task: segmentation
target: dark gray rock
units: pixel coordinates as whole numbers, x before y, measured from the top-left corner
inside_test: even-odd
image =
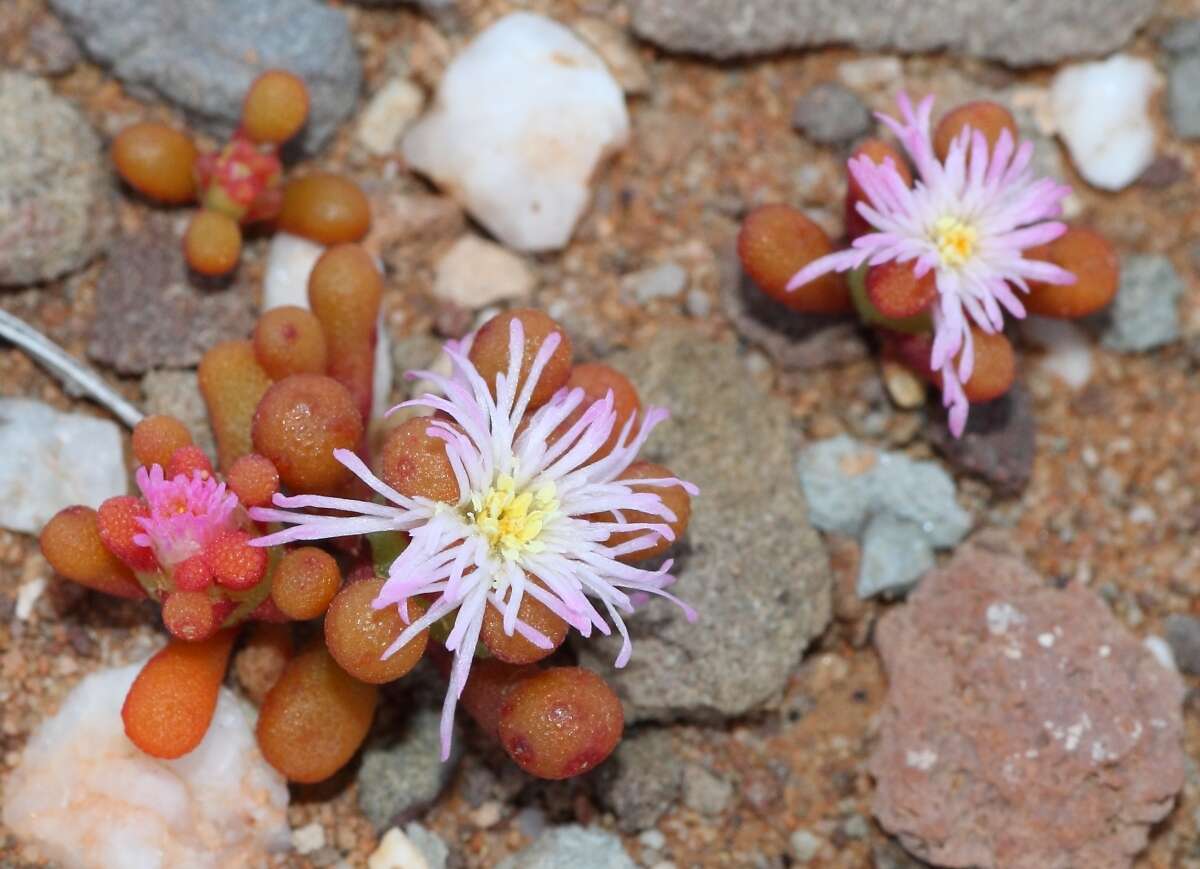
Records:
[[[1161,254],[1122,256],[1118,294],[1107,310],[1089,319],[1091,325],[1100,328],[1103,345],[1115,351],[1132,353],[1148,351],[1175,341],[1180,333],[1178,303],[1186,287],[1170,260]]]
[[[452,775],[461,752],[462,734],[456,732],[450,761],[440,762],[439,710],[430,705],[420,704],[396,721],[381,720],[375,727],[375,734],[365,747],[358,775],[358,806],[378,831],[412,820],[434,802]]]
[[[1167,108],[1171,126],[1177,136],[1186,139],[1200,138],[1200,50],[1172,59],[1168,72]]]
[[[624,849],[619,838],[605,830],[569,825],[549,830],[530,846],[497,864],[495,869],[574,869],[636,869],[636,865]]]
[[[807,509],[791,467],[791,435],[788,406],[748,378],[732,344],[710,340],[691,330],[664,331],[645,346],[608,360],[634,377],[645,405],[666,405],[674,415],[651,436],[645,455],[699,485],[689,530],[677,548],[675,570],[679,580],[673,590],[697,609],[700,620],[691,625],[674,604],[653,600],[627,620],[635,649],[629,665],[621,670],[612,670],[620,638],[594,638],[578,642],[581,663],[602,672],[624,702],[628,720],[715,719],[742,714],[759,707],[780,692],[810,640],[821,633],[830,619],[832,579],[822,542],[807,521]]]
[[[1083,55],[1104,55],[1125,44],[1151,16],[1159,4],[1157,0],[1009,0],[1000,4],[990,0],[631,0],[633,28],[638,35],[665,48],[717,58],[730,58],[833,43],[846,43],[864,50],[895,50],[903,52],[951,51],[1020,66],[1038,65]]]
[[[1159,43],[1163,49],[1172,54],[1186,54],[1200,50],[1200,19],[1194,18],[1182,18],[1176,20],[1172,27],[1159,38]]]
[[[23,285],[53,279],[83,266],[103,249],[111,233],[111,182],[98,137],[73,105],[53,93],[45,81],[19,73],[0,72],[0,285]]]
[[[864,331],[858,321],[846,316],[813,315],[794,312],[763,293],[743,271],[732,243],[719,258],[721,270],[721,295],[725,311],[739,335],[758,347],[781,369],[800,371],[845,364],[866,358],[869,353]]]
[[[820,145],[839,145],[848,143],[866,134],[871,129],[871,118],[868,109],[854,92],[834,81],[817,85],[798,98],[793,110],[792,125],[808,139]]]
[[[323,147],[339,124],[353,111],[361,83],[361,67],[345,14],[316,0],[51,0],[51,5],[91,55],[105,65],[135,93],[147,98],[159,97],[185,110],[193,122],[214,135],[227,136],[237,126],[244,95],[256,75],[267,68],[284,68],[302,77],[310,89],[310,116],[302,138],[305,149],[311,153]]]
[[[248,336],[254,325],[254,307],[250,285],[237,282],[226,288],[207,288],[194,284],[183,259],[179,233],[169,217],[155,213],[138,233],[117,239],[96,287],[96,317],[92,325],[88,353],[93,359],[126,374],[141,374],[156,368],[181,368],[197,366],[204,352],[220,341]]]
[[[1192,616],[1180,614],[1171,614],[1165,621],[1165,638],[1170,647],[1177,666],[1184,673],[1191,675],[1200,675],[1200,619]]]
[[[1018,381],[1006,395],[996,401],[972,405],[966,428],[961,438],[953,438],[945,424],[944,413],[932,414],[925,434],[951,465],[985,479],[999,494],[1014,495],[1023,490],[1029,481],[1036,451],[1036,421],[1031,397],[1027,389]]]
[[[613,812],[622,831],[632,833],[652,828],[660,818],[679,798],[682,780],[681,760],[675,751],[669,734],[659,730],[636,731],[622,740],[613,754],[596,772],[597,795],[605,807]]]

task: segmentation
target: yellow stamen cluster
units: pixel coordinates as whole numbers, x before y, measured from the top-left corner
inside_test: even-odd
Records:
[[[515,489],[515,481],[511,476],[501,475],[485,495],[473,494],[467,516],[488,539],[494,551],[512,560],[523,552],[540,552],[544,545],[537,540],[546,521],[558,508],[555,485],[548,483],[535,492],[527,491],[518,494]]]
[[[955,217],[943,216],[936,221],[933,228],[934,241],[943,264],[949,267],[957,267],[962,265],[973,255],[978,235],[976,228]]]

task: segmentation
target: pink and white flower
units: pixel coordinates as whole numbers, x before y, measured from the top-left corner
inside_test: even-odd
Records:
[[[944,161],[937,160],[930,133],[933,96],[926,97],[915,109],[905,93],[898,98],[902,119],[877,115],[897,136],[918,172],[911,189],[889,159],[878,165],[865,155],[849,160],[848,169],[867,197],[856,205],[859,213],[875,229],[853,240],[852,247],[817,259],[794,275],[787,286],[790,291],[824,274],[888,262],[911,263],[918,279],[934,270],[938,294],[931,310],[935,332],[929,367],[942,375],[943,404],[949,407],[950,430],[957,438],[965,427],[969,406],[962,384],[971,377],[974,361],[970,324],[991,335],[1003,329],[1005,311],[1017,318],[1025,317],[1025,309],[1013,288],[1029,293],[1028,280],[1058,284],[1074,283],[1075,275],[1055,265],[1023,257],[1024,250],[1053,240],[1066,232],[1066,225],[1053,219],[1061,216],[1061,202],[1071,189],[1048,178],[1035,178],[1030,166],[1034,148],[1032,141],[1017,144],[1006,128],[991,149],[982,133],[967,126],[953,141]]]
[[[197,471],[190,476],[182,474],[168,480],[161,465],[140,466],[135,475],[135,480],[148,506],[151,515],[135,519],[144,532],[133,536],[133,543],[153,549],[158,562],[165,568],[173,567],[205,549],[217,535],[234,526],[234,514],[240,505],[237,497],[212,476]]]
[[[695,486],[674,478],[636,480],[639,491],[617,478],[633,461],[652,430],[669,415],[664,408],[648,408],[639,422],[631,417],[621,426],[618,445],[604,458],[589,461],[619,424],[612,393],[588,406],[559,438],[553,435],[585,401],[583,389],[561,389],[547,404],[527,415],[531,394],[562,337],[555,331],[542,342],[518,395],[524,348],[524,328],[517,318],[511,322],[507,371],[496,375],[495,396],[467,355],[467,347],[452,342],[445,347],[454,369],[450,378],[426,371],[408,374],[434,382],[443,395],[427,394],[394,408],[417,406],[446,414],[454,423],[431,417],[427,434],[443,440],[460,492],[454,505],[401,494],[373,475],[354,453],[340,449],[334,456],[387,503],[378,503],[312,495],[276,496],[273,503],[288,510],[261,508],[250,511],[255,520],[287,523],[293,526],[253,541],[260,546],[388,531],[408,533],[410,544],[393,563],[374,607],[398,606],[407,623],[407,600],[414,595],[437,595],[427,611],[408,625],[384,655],[389,657],[433,623],[454,613],[453,627],[444,645],[455,654],[441,721],[442,759],[449,756],[454,710],[467,681],[487,606],[497,608],[507,636],[516,632],[544,650],[553,647],[550,639],[517,617],[522,598],[530,594],[586,637],[594,630],[608,636],[614,626],[624,640],[615,665],[625,666],[632,650],[623,615],[633,612],[635,594],[648,593],[674,600],[691,620],[696,613],[664,589],[674,581],[669,560],[653,571],[625,564],[619,558],[674,536],[669,523],[676,518],[657,493],[643,490],[679,486],[696,495]],[[624,517],[631,510],[659,518],[661,522],[631,522]],[[306,507],[348,513],[334,517],[290,511]],[[639,532],[624,543],[608,542],[623,532]],[[611,514],[611,521],[595,521],[597,514]]]

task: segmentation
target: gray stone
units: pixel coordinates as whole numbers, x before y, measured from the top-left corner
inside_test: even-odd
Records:
[[[1185,139],[1200,138],[1200,51],[1173,59],[1168,70],[1167,105],[1168,114],[1172,128],[1176,135]]]
[[[220,341],[249,336],[255,321],[251,286],[238,274],[232,285],[224,288],[201,286],[204,282],[191,275],[184,262],[179,234],[168,215],[154,214],[137,234],[125,236],[116,242],[96,285],[96,318],[93,322],[87,352],[93,359],[126,374],[139,374],[161,367],[191,367],[198,364],[204,352]]]
[[[1181,18],[1176,21],[1171,28],[1159,38],[1159,45],[1171,54],[1184,54],[1200,50],[1200,18]]]
[[[1170,647],[1176,664],[1181,672],[1191,675],[1200,675],[1200,619],[1185,614],[1172,614],[1167,617],[1165,624],[1165,638]]]
[[[858,597],[864,599],[881,593],[900,594],[911,588],[934,563],[933,547],[917,525],[908,520],[899,518],[890,513],[880,513],[870,519],[862,536],[861,557],[856,590]]]
[[[404,833],[425,859],[428,869],[446,869],[449,856],[449,851],[448,847],[439,835],[417,822],[411,822],[404,827]]]
[[[719,816],[729,806],[734,794],[734,788],[728,781],[712,772],[705,767],[697,764],[690,764],[683,769],[683,802],[686,807],[703,815],[712,817]]]
[[[161,414],[171,416],[184,423],[196,444],[210,456],[216,456],[216,447],[203,397],[199,389],[197,374],[191,370],[157,370],[148,372],[142,379],[141,386],[144,398],[143,406],[146,414]]]
[[[43,402],[17,398],[0,398],[0,527],[37,535],[56,512],[78,503],[95,509],[107,498],[127,492],[127,478],[120,429],[109,420],[78,414],[61,413]]]
[[[636,865],[624,849],[619,838],[606,831],[569,824],[549,830],[530,846],[495,865],[497,869],[584,869],[636,869]]]
[[[1013,66],[1034,66],[1079,56],[1104,55],[1125,44],[1155,12],[1159,0],[1010,0],[1001,4],[988,0],[632,0],[632,26],[638,35],[667,49],[718,58],[729,58],[842,42],[864,50],[896,50],[902,52],[948,51],[1000,61]]]
[[[838,145],[847,143],[867,133],[871,127],[871,118],[868,109],[854,92],[837,83],[831,82],[817,85],[798,98],[793,111],[792,126],[810,140],[820,145]]]
[[[824,546],[808,522],[806,505],[790,469],[790,407],[747,377],[732,343],[713,341],[690,329],[664,330],[644,347],[608,360],[618,369],[633,374],[644,404],[667,406],[673,416],[650,437],[645,457],[664,464],[699,487],[689,528],[677,549],[675,592],[698,610],[699,622],[691,625],[674,604],[654,599],[627,620],[635,651],[627,668],[611,669],[622,642],[616,636],[579,641],[580,663],[602,672],[623,700],[629,721],[679,719],[710,720],[745,714],[780,693],[810,640],[822,633],[830,618],[832,578]]]
[[[1118,294],[1108,309],[1093,318],[1092,322],[1100,327],[1104,346],[1120,352],[1143,352],[1171,343],[1179,337],[1179,321],[1178,302],[1185,289],[1182,280],[1169,259],[1161,254],[1122,256]]]
[[[449,780],[461,754],[462,734],[456,732],[450,759],[444,763],[440,761],[439,710],[429,704],[413,707],[401,721],[395,723],[379,722],[376,727],[377,737],[366,744],[358,774],[358,806],[379,832],[410,820],[432,805]]]
[[[0,72],[0,285],[23,285],[53,279],[83,266],[102,250],[111,233],[111,179],[98,137],[73,105],[53,93],[45,81],[18,73]]]
[[[626,275],[623,280],[625,286],[641,304],[647,304],[658,299],[676,297],[687,287],[688,273],[676,263],[670,261]]]
[[[915,461],[900,453],[875,450],[846,436],[840,436],[810,445],[799,458],[797,469],[809,504],[811,521],[818,529],[860,537],[870,517],[880,513],[889,513],[914,524],[934,548],[952,547],[963,538],[971,525],[971,516],[957,504],[953,479],[935,462]]]
[[[669,734],[659,730],[637,731],[623,739],[613,754],[596,772],[597,795],[603,805],[614,813],[618,827],[623,831],[633,833],[653,827],[659,819],[679,798],[682,780],[681,761],[675,751]]]
[[[311,153],[325,146],[339,124],[353,111],[361,83],[361,67],[345,13],[317,0],[65,0],[52,0],[51,5],[91,56],[108,66],[137,96],[160,97],[188,112],[191,121],[212,134],[225,137],[236,128],[245,94],[254,77],[267,68],[284,68],[304,78],[310,92],[310,115],[302,138],[305,149]]]

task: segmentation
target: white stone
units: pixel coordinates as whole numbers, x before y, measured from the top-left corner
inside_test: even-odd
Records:
[[[1178,667],[1172,649],[1164,638],[1153,635],[1148,635],[1143,640],[1143,645],[1164,668],[1173,672],[1178,672]]]
[[[501,246],[472,235],[465,235],[456,241],[450,249],[436,264],[433,294],[440,299],[472,310],[476,310],[501,301],[527,298],[531,294],[534,284],[534,277],[524,259]]]
[[[43,576],[38,576],[20,585],[18,589],[14,610],[14,614],[19,621],[28,621],[36,604],[47,586],[47,578]]]
[[[1150,99],[1158,87],[1159,79],[1153,65],[1147,60],[1119,54],[1102,61],[1072,65],[1062,68],[1055,77],[1051,89],[1051,99],[1059,133],[1081,175],[1093,186],[1108,190],[1120,190],[1137,179],[1153,160],[1155,149],[1155,130],[1149,114]]]
[[[383,837],[378,847],[368,858],[367,865],[369,869],[429,869],[429,863],[410,838],[398,828],[391,828]]]
[[[676,297],[686,288],[688,281],[688,272],[675,262],[668,261],[657,265],[628,274],[623,279],[623,283],[627,290],[632,293],[639,303],[646,304],[658,299]]]
[[[824,845],[824,841],[819,837],[806,830],[797,830],[790,836],[790,842],[793,853],[799,862],[807,863],[814,859]]]
[[[308,280],[312,270],[325,248],[309,240],[283,232],[278,232],[273,235],[268,255],[263,290],[262,311],[290,304],[309,309],[308,292]],[[374,372],[372,416],[376,418],[382,416],[391,405],[390,396],[393,376],[389,336],[381,312],[378,326]]]
[[[371,153],[380,156],[389,154],[396,150],[401,137],[421,113],[425,100],[424,93],[418,85],[406,78],[396,78],[388,81],[371,97],[360,118],[357,130],[358,141]]]
[[[320,823],[314,821],[300,828],[293,830],[291,836],[292,845],[299,854],[304,855],[313,853],[324,847],[326,843],[326,838],[324,829]]]
[[[893,84],[903,78],[903,68],[899,58],[888,56],[879,56],[875,57],[864,57],[841,63],[837,68],[838,76],[842,83],[853,89],[867,90],[886,84]]]
[[[402,149],[408,163],[458,199],[470,214],[506,245],[524,251],[556,250],[566,245],[590,198],[590,182],[600,162],[628,140],[629,121],[621,89],[599,56],[565,26],[539,15],[518,11],[504,17],[477,36],[448,67],[439,86],[433,109],[406,134]]]
[[[35,842],[44,856],[67,869],[224,869],[231,866],[266,866],[271,852],[285,850],[290,843],[286,814],[288,791],[283,777],[263,760],[245,711],[230,690],[222,688],[210,729],[198,748],[181,758],[167,762],[143,754],[125,737],[120,711],[129,687],[141,667],[141,663],[91,674],[70,692],[58,713],[38,726],[4,788],[3,823],[20,838]]]
[[[1070,321],[1029,315],[1020,325],[1021,333],[1027,340],[1046,351],[1039,363],[1040,367],[1075,390],[1082,388],[1090,379],[1093,367],[1092,352],[1092,342],[1080,326]]]
[[[321,245],[307,239],[284,232],[277,232],[272,237],[268,254],[263,287],[262,311],[286,305],[293,305],[308,308],[307,286],[309,275],[325,248]]]
[[[96,507],[109,497],[127,493],[127,477],[120,430],[113,422],[83,414],[62,413],[38,400],[0,398],[0,527],[35,535],[61,509],[75,504]]]

